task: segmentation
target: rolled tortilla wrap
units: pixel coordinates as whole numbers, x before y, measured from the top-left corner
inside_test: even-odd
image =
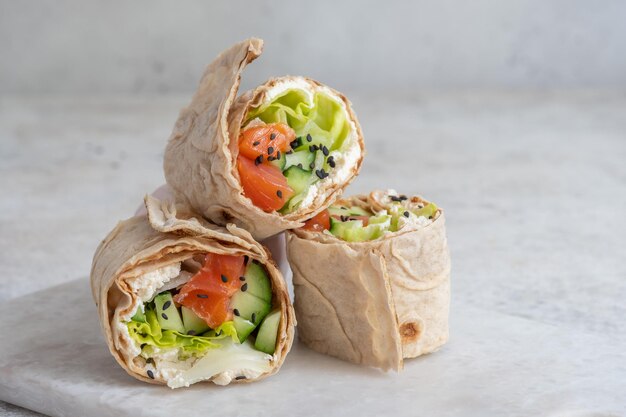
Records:
[[[287,254],[293,273],[295,299],[294,304],[299,326],[299,338],[314,350],[352,362],[387,369],[400,370],[403,365],[403,358],[410,358],[435,351],[447,341],[450,294],[450,261],[445,232],[444,211],[418,197],[407,198],[391,191],[376,191],[367,196],[358,196],[338,201],[329,209],[333,233],[345,232],[353,241],[345,241],[328,231],[297,229],[287,231]],[[359,210],[370,212],[368,227],[352,228],[348,226],[361,222],[367,215]],[[359,234],[369,233],[368,237],[361,242]],[[433,210],[422,216],[428,208]]]
[[[176,388],[207,380],[223,386],[232,382],[251,382],[278,372],[293,342],[295,320],[293,310],[283,278],[266,249],[251,238],[250,234],[232,225],[221,227],[215,226],[188,212],[178,212],[172,204],[161,202],[152,197],[146,197],[147,215],[137,216],[119,223],[100,244],[94,256],[91,274],[92,295],[97,306],[103,333],[112,354],[120,365],[133,377],[146,382],[164,384]],[[257,317],[236,317],[229,311],[230,316],[224,324],[211,330],[205,321],[200,320],[191,306],[185,313],[186,300],[179,306],[177,297],[203,267],[203,259],[208,259],[209,255],[220,259],[225,255],[237,260],[242,256],[248,269],[252,264],[260,269],[269,295],[253,300],[262,312],[257,312]],[[277,328],[274,345],[264,352],[258,349],[259,335],[271,315]],[[252,336],[240,344],[238,323],[244,323],[244,318],[257,325]],[[159,297],[166,293],[177,294],[173,299],[158,306]],[[241,285],[229,302],[247,290]],[[167,325],[162,323],[163,317],[168,319]],[[249,278],[247,268],[243,278]],[[198,292],[197,298],[207,298]],[[237,281],[240,277],[229,277]],[[253,344],[254,334],[258,337]]]
[[[241,73],[245,66],[262,54],[263,40],[253,38],[237,44],[220,54],[207,68],[189,106],[182,110],[166,148],[164,160],[165,178],[179,201],[184,202],[206,218],[219,225],[232,223],[249,231],[255,239],[261,240],[284,230],[301,227],[304,221],[329,206],[358,173],[364,154],[361,128],[348,100],[342,94],[311,79],[291,76],[272,79],[237,98]],[[277,179],[265,172],[274,169]],[[246,142],[251,136],[254,131],[259,136]],[[297,165],[301,170],[294,168],[287,175],[287,169]],[[270,139],[280,143],[277,147]]]

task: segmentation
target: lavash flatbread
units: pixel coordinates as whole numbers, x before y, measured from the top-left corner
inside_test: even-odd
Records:
[[[178,212],[173,204],[161,202],[151,197],[146,197],[147,215],[137,216],[120,222],[100,244],[94,256],[91,274],[92,294],[98,310],[102,330],[111,353],[126,372],[138,379],[150,383],[165,384],[165,380],[158,378],[153,379],[147,376],[145,362],[133,357],[133,347],[128,345],[128,339],[123,337],[116,329],[116,320],[128,314],[137,296],[130,288],[129,281],[145,273],[183,260],[195,254],[210,252],[221,254],[246,255],[264,265],[271,280],[274,306],[280,308],[281,316],[276,349],[271,362],[271,370],[257,377],[233,382],[250,382],[273,374],[278,371],[291,347],[294,335],[295,317],[284,280],[268,251],[245,231],[229,224],[226,228],[213,225],[188,212]]]
[[[299,326],[298,330],[299,338],[314,350],[352,362],[387,369],[401,370],[404,358],[410,358],[435,351],[447,341],[450,294],[450,260],[445,231],[445,220],[443,210],[439,209],[430,224],[420,227],[407,227],[372,241],[362,242],[346,242],[328,234],[298,229],[287,231],[287,255],[292,269],[295,297],[294,305]],[[376,210],[385,209],[389,203],[388,196],[381,192],[374,192],[368,196],[357,196],[335,203],[339,205],[355,205]],[[403,203],[408,207],[426,201],[414,196]]]
[[[222,53],[208,66],[190,103],[180,114],[165,151],[164,168],[166,180],[177,198],[214,223],[221,225],[232,223],[250,232],[255,239],[260,240],[285,230],[303,226],[303,222],[331,204],[359,172],[364,153],[364,147],[361,128],[348,100],[345,96],[313,80],[302,77],[285,77],[273,79],[236,99],[242,70],[262,53],[263,40],[252,38],[237,44]],[[350,167],[349,175],[337,182],[323,181],[320,191],[312,204],[285,215],[275,212],[267,213],[252,204],[251,200],[244,196],[237,169],[238,141],[240,127],[250,109],[258,106],[267,99],[268,92],[279,83],[295,80],[312,91],[322,90],[341,102],[347,112],[347,117],[355,131],[359,154]]]

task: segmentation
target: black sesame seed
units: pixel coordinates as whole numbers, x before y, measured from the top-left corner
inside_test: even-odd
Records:
[[[245,292],[245,290],[246,292],[248,288],[248,284],[246,283],[244,283],[241,288],[241,291]]]
[[[328,163],[331,168],[335,168],[336,164],[333,158],[331,157],[330,156],[327,160]]]
[[[347,207],[343,206],[339,207],[344,210],[347,210]]]
[[[203,299],[207,299],[208,297],[208,295],[206,294],[197,294],[197,297]]]
[[[169,300],[164,303],[162,308],[164,309],[162,310],[167,310],[171,305],[171,300],[170,302]]]
[[[344,215],[341,215],[340,218],[341,221],[343,222],[347,221],[348,217]]]
[[[321,148],[324,155],[327,156],[329,155],[329,150],[326,146],[322,146],[322,148]]]
[[[226,283],[228,282],[228,278],[225,275],[221,274],[221,278],[222,282]]]
[[[294,140],[295,141],[290,142],[290,146],[293,148],[296,148],[301,145],[301,138],[299,137]]]
[[[191,335],[192,336],[196,335],[196,331],[194,330],[189,330],[187,333],[187,335]]]
[[[244,257],[244,265],[247,265],[249,261],[249,257],[250,256],[246,255]]]
[[[254,143],[253,141],[253,146],[257,146],[261,143],[259,141],[255,141]]]
[[[267,160],[269,161],[273,161],[277,158],[270,156],[268,156]]]
[[[314,153],[317,149],[316,145],[310,145],[309,147],[309,151],[313,153],[313,151]]]
[[[271,133],[270,138],[270,140],[274,140],[276,138],[276,134],[275,133]]]
[[[312,142],[312,138],[310,134],[308,134],[306,135],[306,139],[308,142]]]
[[[168,320],[168,316],[164,313],[161,314],[161,315],[163,319]]]
[[[403,215],[408,218],[409,216],[409,212],[408,211],[404,211]]]
[[[243,276],[240,276],[239,279],[240,281],[244,281],[247,279]]]
[[[390,196],[390,199],[395,202],[399,202],[402,201],[400,197],[396,196]]]
[[[146,361],[146,363],[154,363],[154,360],[152,358],[148,358]]]
[[[399,197],[401,201],[406,200],[409,198],[405,195],[400,195],[400,197]]]
[[[270,146],[269,148],[268,146],[268,155],[270,155],[274,152],[274,148]]]
[[[281,190],[277,190],[276,193],[278,197],[282,199],[282,192]]]
[[[255,323],[256,319],[256,313],[252,313],[251,318],[251,322],[254,323]]]
[[[255,157],[255,165],[257,165],[257,166],[263,162],[263,155],[259,155],[259,157],[258,155],[256,159]]]
[[[276,155],[276,158],[277,160],[281,158],[281,153],[279,150]]]
[[[297,166],[301,169],[303,169],[302,163],[298,163]]]
[[[235,308],[233,311],[234,315],[236,316],[240,316],[240,314],[239,310]]]
[[[147,372],[148,378],[149,376],[152,380],[153,379],[155,378],[153,373],[152,370],[148,370]]]
[[[311,162],[309,165],[310,169],[314,169],[315,165],[315,162]]]
[[[242,375],[235,377],[235,380],[245,380],[246,378],[246,376]]]
[[[430,219],[431,219],[434,217],[432,216],[427,217]]]
[[[321,170],[316,170],[315,173],[320,179],[323,179],[324,178],[323,171]]]

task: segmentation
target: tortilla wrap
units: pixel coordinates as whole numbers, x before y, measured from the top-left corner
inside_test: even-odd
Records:
[[[133,287],[133,281],[147,273],[184,260],[196,254],[209,252],[218,254],[245,255],[265,266],[272,286],[272,304],[282,312],[275,351],[270,361],[270,370],[253,378],[238,380],[230,377],[216,376],[211,380],[222,385],[231,382],[250,382],[273,374],[278,371],[291,347],[294,335],[295,317],[284,280],[267,250],[260,244],[253,240],[249,233],[230,224],[225,227],[214,226],[189,212],[178,212],[172,203],[163,203],[152,197],[146,197],[147,216],[141,215],[120,222],[101,243],[95,252],[91,273],[92,294],[98,310],[102,330],[112,355],[127,373],[142,381],[164,385],[168,380],[157,372],[153,372],[154,380],[147,375],[147,362],[136,354],[137,348],[123,331],[122,318],[132,316],[141,301]]]
[[[411,358],[438,350],[448,339],[448,323],[450,296],[450,260],[446,237],[444,212],[440,208],[429,224],[421,227],[406,227],[371,241],[359,242],[346,242],[328,233],[296,229],[287,232],[287,254],[293,273],[295,299],[294,304],[299,326],[298,331],[300,340],[316,351],[359,364],[388,369],[400,370],[403,366],[403,358]],[[374,192],[368,196],[357,196],[336,202],[335,205],[355,205],[375,211],[384,209],[389,205],[385,192]],[[402,203],[408,207],[426,200],[414,197]]]
[[[197,212],[214,223],[221,225],[232,223],[250,232],[255,239],[260,240],[285,230],[301,227],[304,221],[323,210],[339,197],[344,189],[358,173],[364,154],[364,145],[360,126],[347,98],[340,93],[310,79],[302,77],[283,77],[273,79],[236,99],[242,70],[262,53],[263,40],[252,38],[237,44],[220,54],[207,68],[189,106],[182,110],[167,145],[164,158],[164,170],[166,181],[175,193],[176,199],[187,204]],[[241,126],[250,110],[259,106],[273,95],[276,90],[292,84],[311,92],[322,91],[335,99],[344,109],[353,136],[350,160],[343,164],[341,175],[331,176],[319,182],[319,186],[309,204],[301,206],[290,213],[266,212],[255,206],[250,199],[244,196],[237,167],[238,141]]]

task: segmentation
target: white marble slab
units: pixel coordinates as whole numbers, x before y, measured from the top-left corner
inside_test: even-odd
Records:
[[[296,343],[279,374],[258,383],[225,387],[201,384],[188,389],[175,390],[141,383],[128,376],[111,357],[101,337],[86,278],[12,300],[0,306],[0,376],[0,399],[54,416],[205,416],[217,413],[221,416],[354,416],[358,415],[431,416],[616,416],[625,414],[626,355],[623,346],[614,345],[609,339],[561,330],[556,327],[454,303],[452,318],[452,340],[444,349],[432,355],[408,361],[402,374],[386,373],[360,367],[318,354]]]

